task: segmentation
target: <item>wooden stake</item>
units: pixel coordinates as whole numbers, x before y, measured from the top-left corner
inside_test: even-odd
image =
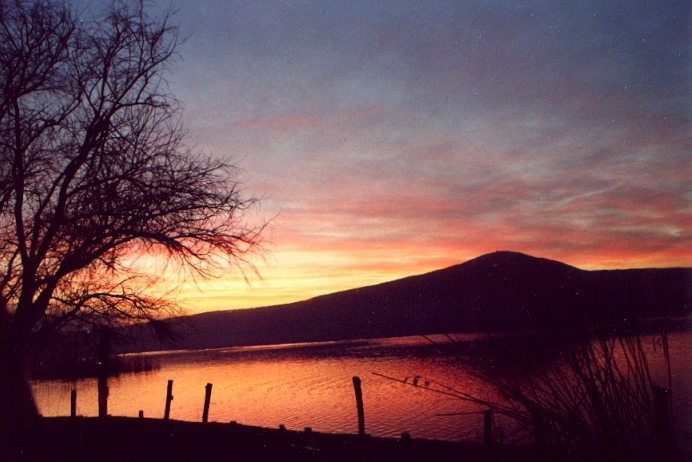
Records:
[[[77,397],[77,393],[76,389],[72,389],[74,390],[71,390],[71,417],[76,417],[76,409]]]
[[[489,447],[492,445],[492,410],[483,410],[484,420],[484,446]]]
[[[210,402],[212,388],[212,384],[208,383],[205,388],[205,398],[202,421],[205,423],[208,421],[208,417]]]
[[[101,326],[99,330],[99,336],[98,355],[99,359],[98,378],[98,401],[99,417],[107,417],[107,404],[109,392],[108,383],[108,376],[110,349],[110,344],[109,340],[110,334],[108,326]]]
[[[652,390],[654,409],[654,427],[659,448],[664,453],[669,453],[674,447],[674,434],[672,424],[670,408],[671,403],[670,396],[670,390],[666,388],[657,385],[653,385]]]
[[[542,450],[545,449],[546,445],[545,431],[543,419],[542,415],[539,413],[533,414],[534,428],[534,446]]]
[[[361,379],[355,375],[352,379],[355,392],[357,408],[358,416],[358,421],[359,435],[364,437],[365,433],[364,412],[361,385]]]
[[[167,391],[166,402],[164,416],[164,420],[169,420],[170,414],[171,401],[173,400],[172,390],[173,388],[173,380],[168,380]]]

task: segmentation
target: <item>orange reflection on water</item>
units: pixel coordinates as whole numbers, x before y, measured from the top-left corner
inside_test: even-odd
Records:
[[[113,415],[136,416],[141,409],[146,417],[163,418],[168,379],[174,380],[171,419],[201,421],[206,383],[213,383],[209,420],[222,422],[235,421],[245,424],[272,427],[282,424],[291,430],[312,427],[315,431],[357,433],[357,416],[352,376],[361,376],[367,432],[379,436],[396,436],[405,431],[417,437],[439,438],[455,440],[475,438],[482,425],[477,415],[450,418],[436,414],[478,410],[475,405],[409,385],[415,375],[441,381],[480,395],[487,395],[479,384],[434,354],[412,355],[411,343],[426,344],[421,337],[360,342],[337,342],[308,345],[265,348],[240,348],[187,352],[172,352],[149,354],[160,365],[160,369],[144,374],[131,374],[109,379],[109,413]],[[37,403],[43,415],[69,415],[70,383],[46,381],[33,384]],[[81,380],[73,384],[78,392],[78,414],[93,416],[98,414],[95,380]],[[407,385],[377,376],[373,372],[401,379],[409,377]]]
[[[213,383],[209,420],[223,422],[236,421],[243,424],[272,427],[282,424],[291,430],[312,427],[315,431],[357,433],[357,415],[352,376],[361,376],[364,403],[366,432],[376,436],[396,436],[407,431],[414,437],[453,440],[479,441],[482,433],[482,408],[472,403],[434,392],[426,388],[426,380],[432,389],[440,383],[482,399],[494,399],[493,392],[438,354],[436,348],[418,336],[381,340],[234,348],[183,352],[172,351],[129,356],[148,357],[161,367],[147,374],[130,374],[110,379],[109,414],[136,417],[141,409],[146,417],[162,418],[164,413],[167,382],[174,379],[171,419],[201,421],[206,383]],[[34,382],[34,393],[40,412],[45,415],[70,415],[70,390],[74,385],[78,392],[78,415],[97,416],[96,380],[80,380],[74,384],[56,381]],[[691,424],[692,380],[692,337],[688,333],[670,335],[673,378],[674,418],[679,428],[689,429]],[[665,386],[665,371],[653,352],[654,342],[646,346],[654,379]],[[407,383],[386,379],[372,372],[402,380],[407,377]],[[416,387],[410,385],[415,376],[421,376]]]

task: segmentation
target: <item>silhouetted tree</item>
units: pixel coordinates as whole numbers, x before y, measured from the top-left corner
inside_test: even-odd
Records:
[[[146,290],[152,279],[137,261],[147,254],[172,266],[205,276],[221,259],[236,264],[259,243],[261,228],[247,226],[244,212],[255,202],[240,195],[233,167],[191,151],[181,143],[185,133],[180,123],[181,107],[167,89],[164,73],[177,48],[177,29],[170,22],[170,14],[150,16],[143,3],[116,0],[99,15],[87,21],[59,0],[0,0],[0,241],[0,304],[5,365],[12,364],[32,337],[57,328],[80,323],[116,323],[155,319],[162,313],[175,309],[175,304]]]

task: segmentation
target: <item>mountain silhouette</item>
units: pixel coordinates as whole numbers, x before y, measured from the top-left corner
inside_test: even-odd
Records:
[[[585,271],[560,262],[507,251],[497,251],[448,268],[380,284],[320,296],[304,301],[269,307],[212,312],[190,316],[174,321],[183,334],[179,344],[154,347],[150,344],[147,349],[164,347],[199,348],[354,339],[456,332],[505,331],[537,327],[537,315],[548,313],[561,322],[569,322],[569,313],[588,310],[591,314],[611,322],[635,316],[641,319],[660,319],[677,320],[677,328],[688,329],[692,307],[692,268],[637,269]]]

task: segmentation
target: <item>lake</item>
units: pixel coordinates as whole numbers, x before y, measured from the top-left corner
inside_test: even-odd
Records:
[[[109,414],[136,417],[141,409],[146,417],[163,418],[168,380],[174,380],[171,419],[201,421],[206,383],[213,383],[209,420],[221,422],[236,421],[243,424],[270,427],[282,424],[291,429],[310,427],[315,431],[357,433],[358,429],[356,405],[352,377],[359,376],[362,382],[366,432],[376,436],[395,437],[406,431],[414,437],[459,441],[481,441],[483,419],[481,406],[434,391],[448,391],[448,387],[482,398],[493,398],[495,394],[457,367],[433,344],[420,336],[383,339],[188,351],[166,351],[122,356],[123,360],[151,361],[156,367],[147,373],[125,374],[109,379]],[[692,408],[692,359],[692,333],[671,334],[670,340],[673,374],[674,419],[684,446],[689,446]],[[39,412],[46,416],[70,415],[70,389],[77,389],[79,415],[98,416],[96,379],[85,379],[72,382],[52,380],[31,382]],[[501,435],[511,433],[512,423],[495,418],[495,433]],[[661,365],[652,364],[654,379],[663,385],[668,383]],[[459,336],[463,340],[472,340],[473,336]],[[436,337],[435,342],[444,342],[444,337]],[[655,348],[653,341],[647,348]]]

